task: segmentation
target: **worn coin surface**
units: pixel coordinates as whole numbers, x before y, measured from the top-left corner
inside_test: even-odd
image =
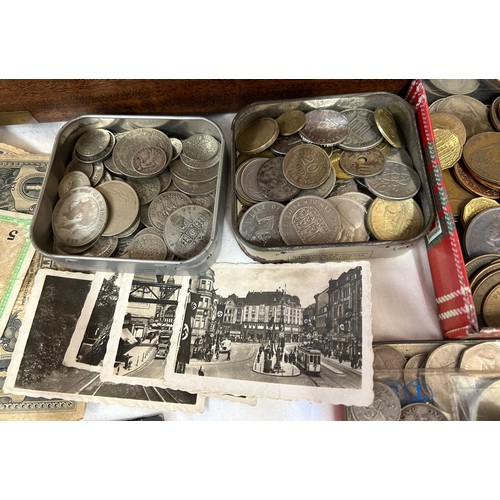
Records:
[[[256,158],[251,158],[242,163],[236,170],[235,187],[236,192],[242,203],[250,205],[267,199],[260,190],[257,180],[257,175],[260,168],[269,158],[254,157]]]
[[[187,181],[183,180],[176,176],[172,176],[172,184],[180,191],[190,196],[194,196],[205,195],[212,192],[216,190],[218,179],[217,177],[204,181]]]
[[[208,134],[193,134],[182,142],[182,152],[189,158],[196,161],[203,162],[210,160],[218,154],[220,149],[220,142],[212,136]]]
[[[327,180],[331,173],[331,168],[330,159],[325,151],[321,148],[313,144],[303,144],[295,147],[285,155],[282,165],[283,173],[288,182],[301,189],[312,189],[318,187]]]
[[[386,141],[393,147],[400,148],[404,146],[405,142],[403,134],[396,122],[396,121],[392,113],[387,108],[376,108],[374,115],[376,124],[380,132]]]
[[[476,257],[466,262],[465,266],[467,275],[470,280],[477,271],[491,263],[500,260],[500,255],[496,254],[485,254]]]
[[[219,169],[218,163],[210,167],[201,169],[187,165],[180,159],[170,162],[169,170],[174,177],[183,181],[192,182],[203,182],[211,180],[217,177]]]
[[[349,133],[346,139],[339,144],[340,148],[353,151],[363,151],[378,146],[384,140],[375,122],[375,116],[373,111],[361,108],[355,108],[342,111],[342,114],[348,119],[349,125]]]
[[[346,196],[333,196],[327,199],[335,208],[340,216],[341,227],[340,232],[339,242],[361,242],[368,241],[370,236],[365,223],[367,210],[364,205]]]
[[[300,188],[290,183],[285,176],[283,170],[284,157],[277,157],[268,160],[262,164],[257,174],[257,184],[260,191],[269,201],[283,202],[295,197],[300,192]]]
[[[110,237],[101,236],[97,240],[91,247],[81,253],[81,255],[85,256],[102,257],[104,258],[111,257],[117,248],[119,239],[116,237]]]
[[[115,137],[113,133],[108,130],[96,128],[89,130],[81,135],[76,142],[74,149],[74,153],[78,160],[89,163],[102,160],[110,156],[115,144]]]
[[[420,175],[413,169],[403,164],[390,161],[386,161],[382,172],[378,175],[367,177],[365,180],[366,187],[376,196],[386,199],[393,200],[402,200],[414,197],[420,189],[421,185]]]
[[[167,162],[167,156],[164,149],[156,146],[145,146],[135,151],[132,157],[132,167],[139,175],[147,177],[150,176],[155,176],[162,172],[166,168]]]
[[[460,368],[464,370],[473,371],[485,371],[498,372],[500,368],[500,346],[495,342],[486,341],[467,348],[463,353],[460,363]]]
[[[362,407],[358,406],[351,406],[351,413],[354,419],[358,421],[397,421],[400,419],[401,411],[401,406],[400,401],[393,389],[381,382],[374,382],[373,388],[374,390],[374,401],[370,405]]]
[[[463,240],[466,252],[469,258],[473,258],[483,254],[500,254],[500,207],[494,207],[483,210],[471,219],[465,231]]]
[[[443,180],[446,188],[446,192],[448,196],[448,201],[454,217],[459,217],[466,203],[475,197],[471,192],[463,188],[455,179],[450,169],[442,171]]]
[[[408,152],[405,148],[395,148],[388,146],[386,153],[386,161],[392,161],[397,163],[401,163],[406,165],[409,167],[413,168],[414,166],[413,160]]]
[[[347,118],[342,114],[333,110],[313,110],[306,113],[306,123],[304,127],[299,133],[304,141],[318,145],[325,146],[334,146],[345,140],[349,134],[349,123]]]
[[[80,161],[76,159],[72,159],[69,164],[65,167],[64,175],[74,171],[78,171],[84,173],[89,179],[92,177],[94,168],[92,163],[85,163]]]
[[[473,92],[479,88],[480,82],[478,79],[431,79],[430,82],[443,92],[450,94],[469,94]]]
[[[433,129],[439,129],[448,130],[454,134],[458,139],[462,147],[465,143],[467,138],[467,133],[464,125],[462,121],[455,115],[449,113],[439,112],[430,113],[430,117]]]
[[[255,155],[267,149],[275,141],[279,134],[279,126],[275,119],[268,117],[262,117],[250,123],[241,130],[238,134],[235,141],[235,145],[239,152]]]
[[[387,346],[377,346],[373,348],[373,369],[377,380],[383,380],[387,381],[391,380],[403,384],[404,380],[404,368],[406,364],[406,358],[400,351],[391,346],[385,345]]]
[[[412,403],[407,405],[402,408],[401,412],[400,421],[449,421],[445,414],[438,408],[430,404],[426,403]]]
[[[468,169],[463,166],[461,161],[458,161],[453,168],[453,173],[456,180],[462,187],[470,192],[479,196],[494,199],[500,199],[500,191],[490,188],[483,183],[479,182],[474,176],[472,176]]]
[[[151,232],[142,232],[142,233],[135,235],[128,246],[129,259],[152,260],[157,260],[159,261],[167,259],[167,247],[163,237]]]
[[[335,186],[336,180],[336,173],[334,169],[330,169],[330,173],[326,181],[322,184],[316,188],[306,189],[301,190],[297,196],[306,196],[311,195],[320,197],[325,198],[330,194]]]
[[[285,136],[290,136],[299,132],[305,125],[306,121],[306,117],[304,112],[299,110],[291,110],[281,114],[276,120],[279,126],[280,135]]]
[[[462,155],[462,147],[458,138],[451,130],[435,128],[433,131],[435,139],[436,150],[442,169],[447,169],[455,165]]]
[[[419,235],[423,231],[424,225],[424,220],[422,211],[414,199],[410,199],[398,201],[392,200],[385,200],[381,198],[376,198],[371,204],[368,210],[368,227],[371,234],[379,241],[386,241],[409,240]]]
[[[52,216],[52,226],[55,238],[64,244],[73,247],[81,247],[95,241],[103,232],[108,220],[109,212],[106,201],[102,194],[95,188],[87,186],[82,186],[71,190],[64,197],[59,199],[54,208]]]
[[[280,234],[279,227],[279,219],[284,207],[282,204],[271,201],[264,201],[255,204],[248,209],[243,215],[239,224],[239,231],[242,237],[248,241],[262,247],[282,246],[284,242]]]
[[[478,319],[480,323],[484,322],[482,315],[483,305],[486,297],[496,286],[500,284],[500,271],[497,267],[495,270],[491,269],[491,272],[486,274],[482,279],[478,280],[473,289],[472,290],[472,296],[474,304],[475,309],[478,315]],[[494,263],[489,266],[494,266]]]
[[[470,169],[474,176],[493,183],[500,183],[500,132],[483,132],[470,137],[465,144],[463,150],[463,159],[466,166]]]
[[[340,155],[340,165],[343,170],[353,177],[370,177],[381,173],[384,169],[386,158],[385,156],[379,148],[374,148],[364,151],[343,151]]]
[[[143,179],[131,178],[127,178],[126,182],[133,187],[139,198],[140,204],[146,204],[151,202],[160,192],[161,187],[160,180],[156,177],[149,177]]]
[[[280,155],[285,155],[292,149],[296,146],[300,145],[305,143],[304,142],[298,133],[290,136],[279,136],[275,141],[269,148],[273,153]]]
[[[427,353],[419,353],[411,356],[407,361],[404,367],[403,375],[405,386],[408,390],[411,401],[416,401],[421,397],[416,388],[421,386],[413,384],[411,383],[415,381],[423,380],[425,362],[427,357]]]
[[[148,218],[153,226],[158,229],[163,231],[167,220],[171,213],[180,207],[192,204],[191,198],[184,193],[176,191],[167,191],[160,194],[150,202],[148,212]]]
[[[474,402],[471,409],[471,420],[476,421],[496,421],[500,420],[500,380],[493,380],[477,394],[477,398]]]
[[[279,222],[279,228],[281,236],[287,245],[312,245],[331,244],[337,242],[340,236],[341,226],[340,217],[337,211],[330,202],[324,199],[316,196],[303,196],[295,199],[289,202],[282,211]]]
[[[493,327],[500,327],[500,283],[490,290],[490,292],[486,296],[483,302],[482,307],[482,316],[486,326]]]
[[[64,175],[59,182],[58,190],[58,194],[61,199],[67,192],[76,187],[85,186],[91,186],[90,180],[87,175],[80,171],[72,171]]]

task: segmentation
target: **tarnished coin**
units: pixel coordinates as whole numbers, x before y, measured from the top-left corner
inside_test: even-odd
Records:
[[[404,367],[403,375],[405,387],[406,387],[409,393],[409,401],[416,401],[422,397],[418,392],[417,387],[420,388],[421,384],[412,384],[412,382],[423,380],[425,363],[427,357],[427,353],[420,353],[412,356],[408,359]]]
[[[290,136],[297,133],[305,126],[306,121],[305,112],[298,110],[291,110],[281,114],[276,120],[279,126],[280,135],[285,136]]]
[[[156,177],[150,177],[142,179],[132,178],[128,178],[126,182],[135,190],[139,198],[140,205],[150,203],[160,192],[161,185],[160,180]]]
[[[476,257],[466,262],[465,266],[467,274],[469,281],[477,271],[491,263],[500,260],[500,255],[496,254],[485,254]]]
[[[500,254],[500,207],[493,207],[484,210],[475,216],[469,223],[465,231],[464,238],[464,244],[466,252],[469,258],[473,258],[483,254]]]
[[[269,201],[283,202],[295,197],[300,192],[300,188],[293,185],[286,178],[283,171],[283,157],[278,157],[268,160],[262,164],[257,174],[257,184],[260,191]]]
[[[79,171],[73,171],[65,174],[59,182],[58,189],[58,194],[61,199],[67,192],[77,187],[84,186],[91,186],[90,179],[83,172]]]
[[[170,140],[172,147],[172,153],[171,162],[179,157],[183,150],[183,146],[182,142],[179,138],[171,137],[170,136]]]
[[[492,288],[485,298],[482,305],[482,315],[485,325],[491,327],[500,327],[500,284]]]
[[[498,202],[492,199],[488,198],[480,197],[476,197],[469,201],[464,207],[461,216],[461,220],[464,227],[466,227],[471,220],[477,215],[483,211],[488,208],[496,207],[500,206]]]
[[[191,182],[203,182],[215,179],[217,177],[219,169],[219,165],[217,164],[211,167],[200,169],[186,165],[182,160],[178,159],[171,162],[169,169],[172,176],[182,181]]]
[[[301,189],[312,189],[318,187],[327,180],[331,173],[331,168],[330,159],[323,149],[313,144],[303,144],[295,147],[285,155],[282,165],[283,173],[288,182]]]
[[[161,261],[167,259],[167,246],[162,236],[160,236],[151,232],[143,232],[134,236],[128,247],[129,259],[148,260],[156,260]]]
[[[64,171],[64,175],[74,171],[78,171],[83,173],[90,179],[93,174],[93,163],[85,163],[80,161],[74,158],[67,166]]]
[[[404,406],[401,411],[400,421],[449,421],[445,414],[438,408],[428,403],[411,403],[411,404]]]
[[[341,225],[339,215],[333,205],[326,200],[322,198],[314,196],[303,196],[295,199],[289,202],[282,212],[279,222],[279,228],[281,236],[287,245],[312,245],[331,244],[337,242],[340,236]]]
[[[368,241],[370,236],[365,224],[366,214],[367,212],[363,204],[344,196],[334,196],[327,199],[336,209],[340,217],[341,226],[339,242],[361,242]]]
[[[146,177],[155,176],[162,172],[167,167],[167,156],[164,149],[156,146],[144,146],[137,150],[132,157],[132,169],[140,175]]]
[[[187,181],[183,180],[176,176],[172,176],[172,184],[180,191],[190,196],[194,196],[205,195],[214,191],[215,191],[217,187],[218,177],[204,181]]]
[[[267,199],[260,190],[257,180],[257,175],[260,168],[269,158],[254,157],[247,160],[238,167],[236,171],[235,184],[236,193],[239,199],[244,203],[248,205],[258,202],[267,200]]]
[[[359,192],[359,185],[351,178],[347,179],[341,179],[337,181],[332,191],[329,196],[344,195],[347,193],[355,192]]]
[[[182,142],[182,152],[189,158],[196,161],[203,162],[210,160],[218,154],[220,149],[220,142],[212,136],[208,134],[196,134],[192,135]]]
[[[109,212],[106,201],[100,192],[95,188],[87,186],[82,186],[71,190],[64,197],[59,199],[54,208],[52,216],[52,226],[55,238],[64,244],[73,247],[81,247],[95,241],[102,233],[107,223]]]
[[[400,148],[405,145],[404,137],[398,125],[397,124],[393,115],[387,108],[377,108],[374,113],[376,124],[380,132],[386,141],[393,147]]]
[[[373,369],[375,374],[376,380],[387,381],[392,380],[403,384],[404,380],[403,376],[406,359],[403,354],[392,346],[383,345],[373,347]]]
[[[379,241],[386,241],[409,240],[421,234],[424,227],[424,220],[422,211],[414,199],[410,199],[399,201],[385,200],[381,198],[376,198],[371,204],[368,210],[368,227],[371,234]]]
[[[366,177],[365,182],[366,186],[374,195],[385,199],[394,200],[403,200],[414,197],[420,189],[421,185],[421,181],[417,172],[413,169],[403,164],[390,161],[386,161],[383,170],[380,174],[374,176]]]
[[[414,167],[413,161],[410,155],[405,148],[395,148],[388,146],[386,153],[386,162],[390,161],[404,164],[412,168]]]
[[[207,209],[203,207],[195,205],[187,205],[176,209],[171,213],[164,227],[164,239],[170,252],[183,259],[188,259],[200,253],[209,241],[212,230],[212,224],[213,214]]]
[[[476,421],[500,421],[500,379],[492,381],[478,393],[477,398],[472,406],[471,413],[471,420]]]
[[[448,196],[448,201],[454,217],[459,217],[466,203],[475,197],[471,192],[465,189],[457,182],[452,174],[450,169],[442,171],[443,180],[446,188],[446,192]]]
[[[170,170],[165,170],[157,176],[157,177],[160,182],[160,192],[162,192],[166,191],[171,184],[172,180],[172,176]]]
[[[171,213],[180,207],[192,204],[191,198],[187,195],[181,192],[173,191],[167,191],[160,194],[150,202],[148,212],[148,217],[154,227],[163,231],[167,220]]]
[[[212,212],[214,211],[215,203],[215,192],[211,192],[206,194],[200,195],[194,195],[190,197],[192,202],[194,205],[198,205],[203,207],[206,208]]]
[[[81,254],[90,248],[95,244],[96,240],[93,240],[86,244],[81,246],[71,246],[64,243],[58,240],[57,237],[54,237],[53,244],[53,250],[55,254],[62,255],[72,255]]]
[[[81,135],[78,139],[75,145],[74,152],[78,160],[86,163],[90,163],[103,160],[111,155],[115,142],[115,137],[113,133],[108,130],[96,128],[89,130]]]
[[[377,148],[373,148],[365,151],[343,151],[340,156],[340,165],[343,170],[353,177],[370,177],[379,174],[383,171],[386,159],[384,154]]]
[[[448,130],[454,134],[458,139],[462,148],[465,143],[467,138],[467,133],[464,125],[462,121],[455,115],[449,113],[439,112],[430,113],[430,117],[433,129],[439,129]]]
[[[373,388],[374,390],[374,401],[370,405],[362,407],[358,406],[353,406],[350,408],[353,418],[358,421],[397,421],[400,419],[401,411],[401,406],[400,401],[394,390],[383,383],[379,382],[374,382]]]
[[[498,343],[490,341],[486,341],[467,348],[463,353],[460,362],[460,367],[462,370],[473,371],[489,371],[493,373],[498,373],[500,366],[500,346]]]
[[[484,266],[476,272],[470,281],[470,288],[473,294],[475,292],[478,286],[483,280],[485,278],[496,271],[500,271],[500,255],[497,254],[495,260],[488,264]],[[484,293],[482,293],[483,296],[487,293],[491,287],[485,287]],[[494,282],[490,285],[495,286],[497,282]],[[480,305],[483,302],[481,297],[481,301],[477,303]]]
[[[339,144],[340,148],[353,151],[363,151],[377,146],[382,143],[383,138],[375,122],[375,116],[373,111],[361,108],[346,109],[342,113],[348,120],[349,133],[346,139]]]
[[[463,159],[465,164],[475,177],[494,183],[500,184],[500,132],[483,132],[473,136],[468,139],[463,148]]]
[[[469,94],[477,90],[480,84],[480,81],[476,79],[431,79],[430,82],[439,89],[444,92],[450,94]]]
[[[458,138],[454,133],[449,130],[435,128],[433,131],[435,139],[436,150],[442,169],[448,169],[455,165],[462,155],[462,148]]]
[[[500,285],[500,270],[492,270],[481,279],[477,281],[477,282],[472,290],[472,296],[475,309],[478,316],[479,323],[484,323],[484,319],[482,316],[483,306],[485,299],[491,291],[499,285]],[[493,263],[491,266],[493,267]]]
[[[270,149],[273,153],[281,155],[285,155],[291,150],[295,147],[301,144],[304,144],[304,142],[298,133],[290,136],[285,137],[280,135],[270,147]]]
[[[108,237],[102,236],[97,239],[97,241],[89,248],[80,254],[84,256],[101,257],[105,258],[109,257],[113,255],[117,248],[119,239],[116,237]]]
[[[297,196],[310,196],[308,195],[323,197],[321,198],[326,198],[332,191],[335,185],[336,181],[336,174],[334,170],[330,168],[330,173],[326,181],[318,187],[309,189],[305,189],[301,190]]]
[[[367,194],[357,191],[347,191],[342,195],[356,201],[364,206],[367,211],[369,207],[374,198],[370,196]]]
[[[496,131],[500,131],[500,97],[499,95],[493,102],[490,108],[489,114],[490,120],[493,126]]]
[[[255,155],[267,149],[275,141],[279,134],[279,126],[275,119],[268,117],[262,117],[250,123],[239,132],[235,141],[235,145],[239,152]]]
[[[488,187],[483,183],[479,182],[476,178],[472,176],[468,169],[464,167],[460,160],[453,166],[453,173],[456,180],[462,187],[470,192],[479,196],[494,199],[500,199],[500,191]]]
[[[116,181],[114,180],[95,187],[102,194],[106,201],[108,208],[108,218],[107,223],[102,234],[104,236],[118,236],[132,226],[139,216],[139,197],[133,188],[128,184],[122,181]]]
[[[282,204],[270,201],[264,201],[251,206],[243,215],[239,224],[239,231],[241,236],[249,242],[262,247],[267,247],[280,246],[284,244],[279,231],[279,219],[284,207]]]
[[[313,110],[306,113],[306,123],[304,127],[299,133],[303,140],[307,142],[322,146],[333,146],[338,144],[345,140],[349,134],[349,123],[347,118],[342,114],[333,110]]]

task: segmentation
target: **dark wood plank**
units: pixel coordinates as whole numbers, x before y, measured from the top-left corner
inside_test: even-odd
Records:
[[[246,105],[256,101],[319,96],[376,91],[386,91],[402,95],[410,81],[401,79],[360,79],[356,80],[280,79],[204,80],[188,79],[166,80],[73,79],[53,80],[40,79],[26,80],[0,80],[0,112],[29,111],[39,122],[50,121],[64,121],[86,114],[147,114],[162,115],[203,114],[223,112],[236,112]]]

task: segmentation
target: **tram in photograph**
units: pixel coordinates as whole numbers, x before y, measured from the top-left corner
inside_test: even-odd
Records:
[[[312,374],[319,374],[321,365],[321,351],[306,345],[302,345],[297,348],[297,364],[305,373]]]

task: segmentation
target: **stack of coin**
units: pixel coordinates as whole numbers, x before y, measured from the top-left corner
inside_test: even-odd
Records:
[[[480,326],[500,327],[499,315],[492,312],[500,304],[497,300],[498,292],[496,288],[500,281],[495,274],[489,275],[489,256],[500,258],[500,96],[495,98],[489,107],[477,99],[462,93],[449,95],[436,101],[430,106],[430,116],[436,141],[436,151],[439,157],[450,204],[461,239],[462,252],[469,266],[468,272],[474,303]],[[476,273],[480,262],[488,262],[480,273]],[[472,88],[476,83],[468,81],[462,84],[466,88]],[[450,89],[460,84],[449,84]]]
[[[54,253],[61,254],[124,258],[136,260],[184,260],[193,257],[203,250],[210,238],[221,155],[221,143],[209,134],[195,134],[184,137],[169,137],[163,130],[141,127],[125,132],[116,133],[102,128],[90,129],[78,138],[58,187],[59,198],[54,207],[52,218]]]
[[[493,405],[493,382],[497,388],[500,384],[498,377],[500,366],[500,341],[467,340],[465,341],[384,343],[374,345],[374,402],[367,407],[350,407],[347,412],[347,418],[354,420],[451,420],[465,418],[460,409],[463,400],[468,401],[471,411],[467,412],[467,419],[478,419],[500,420],[500,392],[498,392]],[[487,392],[483,395],[483,389],[473,394],[460,394],[454,379],[459,376],[471,378]]]
[[[235,143],[238,154],[235,177],[235,192],[240,208],[238,229],[241,236],[248,242],[260,247],[319,245],[342,243],[365,242],[371,239],[383,241],[409,240],[421,234],[424,228],[424,216],[416,199],[421,187],[421,180],[405,147],[404,135],[390,110],[384,108],[368,109],[352,107],[341,111],[330,109],[315,109],[304,112],[295,108],[278,115],[261,117],[249,123],[236,134]]]

